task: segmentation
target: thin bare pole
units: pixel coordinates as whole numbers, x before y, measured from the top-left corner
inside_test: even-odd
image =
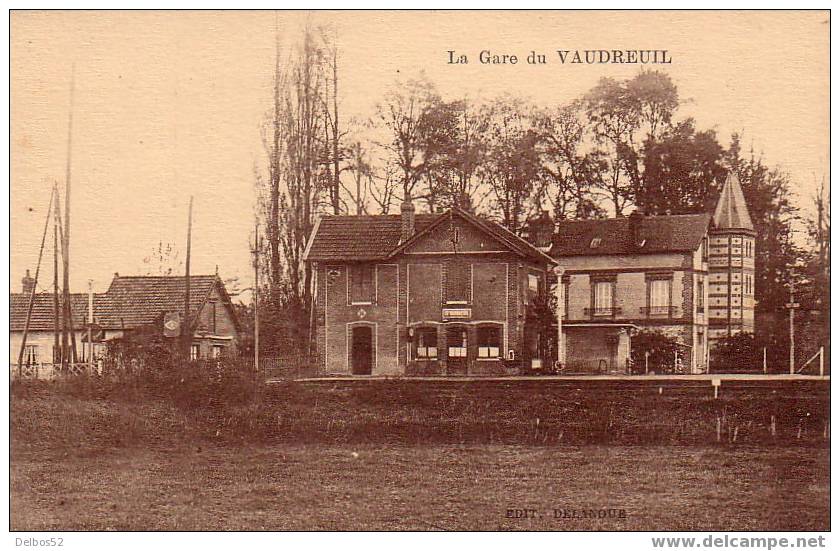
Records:
[[[88,322],[87,326],[88,356],[87,360],[91,370],[93,366],[93,352],[92,331],[92,327],[94,319],[93,306],[94,308],[93,295],[93,280],[89,278],[88,283]]]
[[[73,64],[71,70],[70,99],[68,121],[67,149],[65,183],[65,210],[62,253],[63,251],[63,312],[64,320],[62,338],[62,368],[66,368],[68,361],[68,338],[72,340],[73,355],[71,360],[76,361],[75,344],[75,337],[72,333],[72,312],[70,298],[69,269],[70,247],[70,206],[71,184],[72,148],[72,134],[74,103],[75,75],[75,64]]]
[[[23,359],[30,323],[32,313],[42,259],[45,242],[53,204],[54,192],[51,192],[47,213],[45,220],[44,227],[34,279],[34,283],[31,290],[28,304],[27,313],[18,360],[18,365],[19,375],[22,371]]]
[[[191,246],[192,213],[193,205],[193,196],[190,196],[188,215],[188,221],[185,268],[185,287],[184,310],[184,318],[182,326],[182,351],[184,360],[188,360],[190,351],[191,341],[191,325],[189,317],[190,311],[190,268]]]
[[[53,283],[53,306],[54,342],[52,363],[57,364],[56,360],[61,358],[60,347],[59,324],[60,326],[59,301],[58,294],[59,286],[58,279],[59,275],[58,262],[59,247],[58,234],[58,221],[60,208],[57,185],[53,186],[53,196],[55,197],[54,220],[53,227],[54,231],[53,248],[53,268],[54,272]]]
[[[255,225],[254,268],[254,290],[253,294],[254,306],[254,352],[255,370],[260,373],[259,352],[259,333],[260,329],[259,324],[259,261],[260,249],[259,226],[259,221]]]

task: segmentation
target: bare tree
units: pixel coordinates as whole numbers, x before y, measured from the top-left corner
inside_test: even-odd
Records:
[[[540,161],[536,147],[538,134],[532,126],[532,117],[529,107],[521,99],[505,96],[495,100],[491,107],[489,134],[489,149],[481,168],[481,176],[490,189],[493,200],[493,212],[503,225],[513,232],[519,234],[532,207],[530,203],[540,171]]]
[[[488,134],[490,123],[490,109],[483,106],[477,106],[465,99],[443,104],[438,107],[438,149],[439,153],[427,172],[428,185],[429,191],[427,200],[433,212],[437,206],[450,207],[454,206],[471,210],[481,207],[488,193],[478,176],[480,166],[484,162],[488,147]]]
[[[325,77],[322,101],[324,121],[323,127],[325,134],[324,151],[324,186],[330,208],[335,215],[342,213],[341,188],[341,173],[349,167],[341,166],[347,155],[347,153],[342,146],[346,133],[340,125],[339,108],[339,83],[338,72],[339,54],[337,38],[333,29],[332,37],[327,29],[321,29],[320,35]]]
[[[581,102],[577,101],[553,110],[543,110],[537,113],[535,119],[535,127],[538,134],[537,146],[541,161],[540,184],[536,190],[536,203],[540,205],[548,203],[552,206],[556,219],[575,218],[588,218],[600,216],[604,213],[597,205],[597,199],[592,193],[593,184],[599,180],[606,166],[601,157],[595,152],[584,150],[587,127],[583,115]]]
[[[404,199],[425,195],[416,191],[418,184],[424,180],[436,156],[440,153],[439,132],[441,120],[437,118],[442,101],[434,86],[424,75],[417,79],[400,82],[386,94],[384,102],[377,107],[377,119],[388,132],[388,139],[379,145],[387,152],[388,160],[398,169]]]
[[[360,141],[354,141],[348,149],[348,158],[349,164],[347,169],[352,178],[351,185],[341,184],[344,194],[350,199],[344,203],[354,207],[346,209],[358,215],[366,214],[367,208],[367,198],[370,190],[373,170],[366,150]]]
[[[399,199],[399,193],[403,188],[403,180],[401,179],[400,170],[391,162],[385,162],[380,170],[373,170],[368,181],[370,192],[370,196],[377,209],[377,214],[388,214],[392,208],[396,205]]]
[[[183,264],[179,257],[179,252],[173,247],[172,243],[168,243],[159,242],[149,255],[143,258],[143,269],[144,275],[151,276],[169,276],[177,273],[181,273]]]

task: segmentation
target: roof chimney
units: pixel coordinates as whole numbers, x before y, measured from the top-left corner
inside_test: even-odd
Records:
[[[407,241],[415,232],[415,208],[409,196],[405,196],[407,197],[401,205],[401,236],[400,241],[403,242]]]
[[[640,210],[635,210],[628,216],[631,242],[631,246],[634,248],[639,248],[643,246],[643,241],[641,238],[641,223],[644,217]]]
[[[30,276],[30,272],[27,268],[25,276],[22,279],[22,293],[25,295],[31,295],[35,287],[35,283],[34,279]]]

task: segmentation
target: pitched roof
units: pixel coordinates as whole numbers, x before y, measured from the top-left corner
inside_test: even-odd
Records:
[[[30,331],[53,331],[54,314],[53,295],[49,293],[36,293],[29,327]],[[11,293],[10,298],[10,331],[24,331],[30,295],[21,293]],[[79,329],[86,323],[88,315],[88,294],[74,293],[71,296],[71,309],[74,329]],[[94,294],[94,313],[102,306],[103,294]]]
[[[745,198],[739,181],[736,175],[730,172],[726,179],[716,206],[713,219],[717,229],[744,229],[754,231],[754,227],[750,217]]]
[[[639,217],[638,243],[644,242],[643,246],[637,246],[632,241],[629,217],[589,220],[560,221],[549,254],[555,258],[566,256],[592,256],[626,254],[646,254],[689,251],[697,249],[708,229],[711,217],[708,213],[680,215]],[[596,238],[601,239],[597,247],[590,246]]]
[[[156,322],[165,312],[183,312],[185,289],[185,276],[115,276],[107,292],[94,294],[94,321],[105,329],[130,329]],[[190,276],[190,306],[191,316],[196,314],[207,299],[213,287],[217,283],[225,301],[229,302],[225,288],[218,276],[212,275]],[[31,331],[53,331],[53,295],[49,293],[37,293],[29,326]],[[14,292],[10,297],[10,331],[22,331],[25,325],[29,296]],[[88,294],[72,293],[71,300],[74,328],[79,329],[86,323],[88,315]]]
[[[121,327],[132,328],[155,322],[164,312],[183,312],[186,281],[185,276],[116,276],[106,293],[107,299],[103,304],[104,309],[97,311],[97,318],[102,319],[99,323],[105,327]],[[214,275],[198,275],[190,277],[190,312],[191,316],[198,311],[207,299],[218,277]]]
[[[454,208],[442,213],[430,214],[417,214],[415,218],[415,233],[405,242],[400,243],[402,219],[400,215],[347,216],[324,216],[313,230],[313,235],[307,249],[306,260],[317,261],[362,261],[383,259],[395,255],[414,243],[433,228],[448,220],[451,214],[458,215],[488,234],[504,243],[515,252],[526,256],[537,257],[547,262],[554,261],[525,240],[498,224],[481,218],[464,210]]]
[[[399,245],[401,234],[401,215],[369,215],[359,216],[337,215],[327,215],[322,217],[316,227],[306,255],[306,260],[325,261],[371,260],[384,258]],[[437,214],[416,214],[415,219],[415,232],[421,232],[440,215]]]

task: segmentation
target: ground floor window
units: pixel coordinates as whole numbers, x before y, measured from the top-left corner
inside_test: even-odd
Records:
[[[447,353],[449,358],[467,358],[467,346],[468,348],[467,331],[463,328],[449,328],[447,332]]]
[[[219,358],[222,354],[223,352],[224,346],[220,345],[213,345],[212,348],[212,358]]]
[[[437,359],[438,355],[437,340],[437,328],[417,328],[415,331],[415,351],[414,358],[420,360],[432,360]]]
[[[192,344],[190,348],[190,358],[191,360],[195,360],[199,359],[200,355],[200,345],[198,344]]]
[[[478,358],[498,358],[500,354],[501,342],[501,331],[499,327],[495,326],[484,326],[478,328]]]

